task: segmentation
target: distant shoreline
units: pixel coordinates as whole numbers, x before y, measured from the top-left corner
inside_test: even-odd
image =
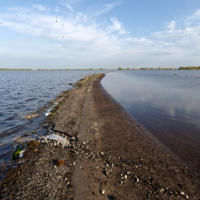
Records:
[[[0,68],[0,71],[101,71],[105,70],[110,71],[123,71],[134,70],[151,71],[158,71],[165,70],[169,71],[174,70],[172,71],[177,70],[200,70],[200,67],[179,67],[178,69],[176,68],[134,68],[130,69],[132,68],[128,68],[122,69],[124,68],[112,69],[102,69],[104,68],[96,69],[12,69]]]

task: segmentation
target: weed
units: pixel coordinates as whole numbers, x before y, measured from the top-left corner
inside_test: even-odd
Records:
[[[1,166],[1,172],[4,172],[6,170],[6,166],[4,162],[5,161],[2,161]]]
[[[15,150],[12,157],[13,157],[14,161],[15,159],[16,161],[17,157],[18,159],[21,152],[25,147],[25,144],[23,143],[18,143],[16,146]]]
[[[13,154],[13,159],[17,159],[18,158],[20,153],[22,150],[23,149],[20,149],[16,150]]]
[[[34,145],[35,145],[36,148],[39,144],[39,143],[34,140],[32,140]]]

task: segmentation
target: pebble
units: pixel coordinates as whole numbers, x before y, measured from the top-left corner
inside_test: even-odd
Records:
[[[182,195],[186,195],[185,194],[183,191],[180,191],[181,196]]]
[[[105,194],[105,190],[102,190],[101,193],[102,194],[104,195]]]
[[[68,139],[69,143],[68,148],[74,149],[72,150],[73,154],[77,155],[78,154],[82,156],[82,158],[87,158],[91,160],[92,161],[99,161],[99,159],[103,161],[105,167],[103,171],[107,176],[108,177],[113,173],[115,166],[121,168],[121,172],[119,178],[120,178],[118,186],[121,186],[125,184],[126,180],[130,178],[130,179],[134,180],[135,183],[134,187],[141,189],[142,189],[139,184],[148,186],[150,190],[150,187],[156,187],[157,193],[161,193],[168,196],[174,195],[178,198],[178,194],[186,198],[186,199],[190,198],[182,191],[174,191],[172,192],[170,188],[163,188],[160,184],[155,182],[153,178],[149,177],[146,178],[144,177],[132,174],[132,172],[128,171],[127,168],[128,166],[132,165],[133,169],[135,168],[138,169],[147,169],[147,165],[142,162],[144,162],[142,158],[139,159],[142,161],[140,165],[140,163],[132,162],[129,160],[124,161],[122,156],[122,158],[118,156],[117,158],[113,157],[113,159],[109,154],[108,156],[106,151],[106,153],[102,152],[99,153],[90,149],[87,142],[79,143],[75,137],[74,136],[74,140],[71,139],[73,138],[68,136]],[[51,144],[56,146],[61,145],[58,141],[50,140],[43,137],[39,139],[43,143]],[[148,195],[150,197],[160,197],[154,193],[153,195],[153,191],[149,190]],[[105,190],[104,188],[100,188],[100,192],[103,196],[105,194]],[[70,183],[67,178],[63,179],[67,182],[68,186]],[[68,164],[72,166],[76,164],[75,162],[72,162]],[[162,163],[165,167],[166,166],[162,160],[157,160]],[[146,195],[145,190],[144,190],[142,195]],[[79,166],[80,170],[83,167]],[[152,171],[154,170],[150,169],[148,170]],[[61,134],[57,134],[59,135],[64,136]]]

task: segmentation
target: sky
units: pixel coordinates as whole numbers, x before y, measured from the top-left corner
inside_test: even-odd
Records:
[[[47,69],[97,69],[102,68],[106,69],[129,68],[141,68],[149,66],[151,68],[177,68],[181,66],[200,66],[200,0],[125,0],[103,0],[99,1],[89,0],[31,0],[10,0],[1,2],[0,11],[0,68],[29,68],[36,69],[40,68]]]

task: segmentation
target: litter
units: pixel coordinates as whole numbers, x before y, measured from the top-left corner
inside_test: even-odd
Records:
[[[25,150],[26,149],[22,150],[18,155],[18,158],[22,158],[24,154],[23,154]]]
[[[45,136],[47,139],[57,140],[63,142],[67,142],[69,141],[65,138],[61,136],[56,134],[54,134]]]
[[[49,112],[45,113],[45,115],[46,117],[50,115],[51,113],[52,112]]]

